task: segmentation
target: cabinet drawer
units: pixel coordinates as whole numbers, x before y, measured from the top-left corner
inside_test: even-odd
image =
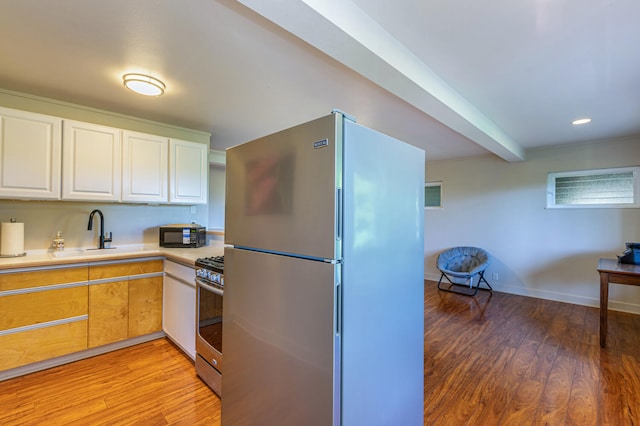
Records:
[[[87,349],[87,319],[78,321],[5,335],[0,335],[0,370],[4,370],[83,350]]]
[[[78,287],[66,288],[19,294],[0,296],[0,330],[4,330],[61,319],[88,314],[87,300],[88,296],[88,289],[86,284]]]
[[[28,272],[4,273],[0,274],[0,291],[4,291],[21,289],[67,283],[86,282],[88,278],[88,266],[56,269],[46,269]]]
[[[163,271],[163,263],[162,259],[156,259],[147,261],[107,264],[89,265],[89,279],[94,280],[121,277],[126,277],[148,273],[161,272]]]
[[[195,287],[195,267],[191,267],[180,264],[169,260],[165,260],[164,265],[164,270],[166,274],[172,275],[177,278]]]

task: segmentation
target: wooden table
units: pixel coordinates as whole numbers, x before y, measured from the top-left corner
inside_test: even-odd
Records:
[[[606,347],[608,307],[608,293],[609,283],[623,284],[630,285],[640,286],[640,265],[618,263],[617,259],[600,258],[597,269],[600,275],[600,343],[601,347]]]

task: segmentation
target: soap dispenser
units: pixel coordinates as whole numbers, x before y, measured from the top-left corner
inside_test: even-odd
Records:
[[[57,237],[53,239],[53,250],[58,251],[63,251],[64,249],[64,238],[62,238],[62,231],[58,231],[56,236]]]

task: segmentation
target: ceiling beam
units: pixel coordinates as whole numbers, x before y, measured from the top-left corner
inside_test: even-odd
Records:
[[[430,116],[505,160],[511,162],[524,160],[524,150],[487,117],[437,75],[422,61],[350,0],[283,0],[266,2],[262,0],[236,0],[240,3],[341,63]]]

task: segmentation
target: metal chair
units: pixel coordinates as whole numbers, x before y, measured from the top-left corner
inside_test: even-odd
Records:
[[[438,283],[438,289],[441,290],[471,296],[476,295],[479,289],[491,291],[493,290],[491,286],[484,277],[484,273],[491,261],[491,255],[483,249],[475,247],[454,247],[443,252],[438,256],[437,265],[442,274]],[[448,288],[442,288],[442,279],[445,278],[450,282]],[[469,290],[455,290],[456,286],[463,287],[468,287]],[[480,288],[481,283],[485,284],[487,288]],[[477,275],[477,281],[474,286],[474,279]]]

